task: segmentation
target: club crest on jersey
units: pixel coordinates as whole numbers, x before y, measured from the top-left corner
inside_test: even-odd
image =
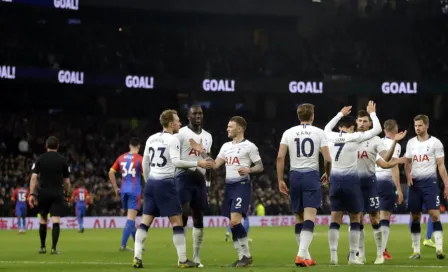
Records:
[[[411,161],[416,162],[420,162],[429,161],[429,157],[425,154],[423,155],[414,155],[413,158],[413,160]]]
[[[234,165],[232,164],[240,165],[240,162],[238,157],[226,157],[226,165]]]
[[[369,159],[369,157],[367,151],[362,151],[362,153],[358,151],[358,159],[362,159],[364,158]]]

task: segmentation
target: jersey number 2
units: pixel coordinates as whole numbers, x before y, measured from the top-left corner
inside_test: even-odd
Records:
[[[237,198],[236,199],[235,209],[236,207],[237,209],[242,207],[242,198],[239,197]]]
[[[166,149],[165,147],[160,147],[156,150],[159,151],[159,157],[162,161],[160,164],[159,162],[155,163],[153,162],[155,155],[156,152],[155,152],[154,148],[150,147],[149,149],[150,163],[151,161],[150,166],[153,167],[157,165],[157,167],[164,167],[167,163],[167,159],[164,155],[164,153]]]
[[[301,142],[301,139],[299,138],[295,138],[294,141],[296,142],[297,152],[297,157],[301,157],[302,156],[307,157],[311,157],[314,153],[314,143],[311,138],[304,138]],[[307,154],[306,149],[306,144],[309,143],[309,151]]]

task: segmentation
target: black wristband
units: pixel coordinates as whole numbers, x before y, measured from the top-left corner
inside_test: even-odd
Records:
[[[32,196],[37,197],[37,195],[33,193],[29,194]]]

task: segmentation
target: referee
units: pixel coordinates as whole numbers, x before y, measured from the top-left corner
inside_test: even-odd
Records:
[[[52,136],[47,139],[46,144],[47,152],[38,157],[32,167],[32,174],[30,184],[30,194],[29,204],[32,209],[37,204],[40,215],[40,226],[39,231],[41,243],[41,247],[39,253],[46,254],[46,241],[48,215],[50,212],[53,224],[52,231],[52,243],[51,254],[59,254],[56,248],[60,232],[60,219],[66,210],[65,197],[69,194],[70,190],[69,168],[67,159],[61,156],[57,151],[59,147],[59,141],[56,137]]]

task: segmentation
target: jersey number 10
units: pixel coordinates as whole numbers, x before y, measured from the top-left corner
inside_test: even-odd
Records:
[[[301,157],[302,156],[307,157],[311,157],[314,153],[314,143],[311,138],[305,138],[302,140],[299,138],[295,138],[294,141],[296,142],[297,152],[297,157]],[[309,152],[306,152],[306,148],[308,144],[309,148]]]

